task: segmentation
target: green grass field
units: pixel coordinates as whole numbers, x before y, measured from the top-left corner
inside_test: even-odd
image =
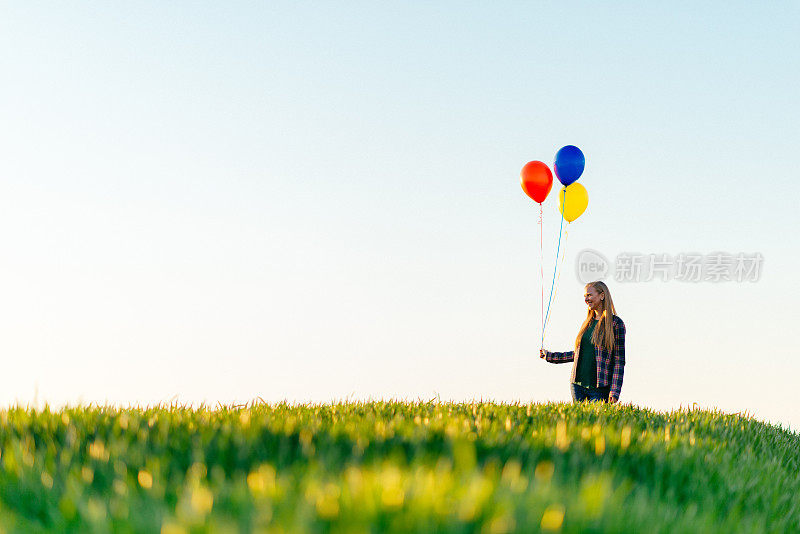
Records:
[[[65,531],[82,532],[519,532],[800,532],[800,435],[746,417],[696,410],[662,413],[621,405],[373,402],[299,406],[262,404],[239,408],[193,409],[172,406],[146,409],[74,408],[61,411],[14,409],[0,411],[0,530],[7,532]]]

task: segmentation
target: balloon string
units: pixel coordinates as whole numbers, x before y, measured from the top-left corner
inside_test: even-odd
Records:
[[[550,295],[548,300],[547,311],[545,317],[545,322],[542,331],[541,347],[543,348],[544,344],[545,329],[549,318],[549,316],[555,282],[557,266],[561,244],[562,231],[564,219],[563,214],[565,210],[566,196],[566,186],[563,191],[564,193],[561,208],[561,217],[559,231],[559,237],[556,255],[556,263],[554,266],[553,278],[551,285]]]
[[[540,210],[538,223],[540,227],[540,276],[541,298],[541,321],[542,343],[543,343],[545,323],[544,304],[544,283],[543,260],[543,210],[542,203],[540,203]]]
[[[560,278],[563,270],[562,268],[565,255],[566,247],[568,239],[568,230],[570,222],[569,220],[567,225],[564,229],[564,245],[562,249],[557,272],[558,272],[557,278],[555,284],[555,288],[553,296],[553,300],[555,301],[558,293]],[[549,322],[549,316],[548,319]]]

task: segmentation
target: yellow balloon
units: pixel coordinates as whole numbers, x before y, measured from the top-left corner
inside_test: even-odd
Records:
[[[588,206],[588,193],[584,186],[577,182],[573,183],[563,188],[559,192],[559,210],[566,221],[571,222],[581,216]],[[565,204],[565,194],[566,196],[566,207]]]

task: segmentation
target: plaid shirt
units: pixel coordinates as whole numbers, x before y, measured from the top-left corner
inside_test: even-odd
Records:
[[[597,375],[596,387],[605,387],[610,386],[610,396],[619,399],[623,380],[623,374],[625,362],[625,337],[626,329],[623,321],[617,316],[613,314],[613,329],[615,340],[614,348],[611,354],[603,347],[595,347],[595,352]],[[575,351],[559,352],[544,351],[546,361],[552,363],[561,363],[574,362],[570,381],[575,382],[578,364],[578,359],[574,355],[580,353],[580,342]]]

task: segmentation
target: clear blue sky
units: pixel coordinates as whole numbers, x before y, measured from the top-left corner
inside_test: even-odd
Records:
[[[0,402],[70,403],[243,402],[251,399],[311,401],[373,397],[569,401],[569,369],[539,360],[538,209],[519,189],[519,169],[530,159],[551,163],[559,146],[579,145],[588,159],[581,182],[590,192],[589,210],[570,226],[566,260],[545,343],[551,350],[569,350],[585,312],[581,284],[573,274],[575,254],[587,247],[604,253],[759,252],[765,257],[760,281],[751,284],[612,283],[611,291],[628,330],[627,365],[621,401],[664,410],[693,404],[747,413],[800,430],[800,409],[796,397],[800,355],[791,340],[798,317],[798,171],[800,56],[798,3],[617,4],[541,3],[309,3],[17,2],[0,6],[0,355]],[[559,222],[553,194],[545,204],[545,268],[551,275]]]

